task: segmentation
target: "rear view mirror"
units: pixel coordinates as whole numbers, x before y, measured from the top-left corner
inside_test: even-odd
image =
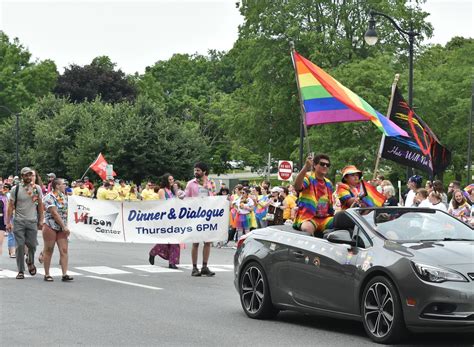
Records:
[[[356,246],[356,241],[351,239],[351,233],[347,230],[337,230],[330,233],[327,238],[328,241],[333,243],[342,244],[347,244],[352,246]]]

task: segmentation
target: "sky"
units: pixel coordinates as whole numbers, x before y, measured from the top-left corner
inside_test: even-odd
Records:
[[[87,65],[95,57],[106,54],[126,73],[144,72],[146,66],[152,66],[156,61],[169,59],[174,53],[206,54],[209,49],[222,50],[230,50],[238,36],[238,26],[244,21],[236,7],[236,0],[45,0],[0,0],[0,28],[11,38],[18,37],[20,41],[33,55],[33,59],[52,59],[57,65],[60,72],[70,64]],[[444,44],[455,36],[474,37],[474,6],[472,0],[429,0],[422,8],[432,14],[427,18],[434,26],[434,37],[428,42]]]

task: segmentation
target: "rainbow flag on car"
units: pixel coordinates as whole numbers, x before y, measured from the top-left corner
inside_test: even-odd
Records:
[[[306,125],[312,125],[343,122],[372,121],[377,127],[381,131],[387,136],[408,136],[407,132],[381,114],[377,111],[363,99],[344,86],[319,67],[294,51],[294,59],[296,71],[305,113],[305,121]]]
[[[366,181],[362,181],[362,186],[364,190],[364,194],[361,199],[368,207],[379,207],[383,206],[384,202],[386,201],[386,197],[381,193],[377,191],[376,187],[375,187]]]

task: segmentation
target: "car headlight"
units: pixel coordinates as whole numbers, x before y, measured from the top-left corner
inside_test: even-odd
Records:
[[[467,279],[459,273],[454,271],[434,266],[418,263],[412,262],[414,270],[421,279],[428,282],[439,283],[449,281],[467,282]]]

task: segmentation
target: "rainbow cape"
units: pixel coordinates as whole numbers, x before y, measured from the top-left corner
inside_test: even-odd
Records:
[[[386,201],[386,197],[381,193],[378,192],[376,188],[369,183],[365,181],[362,181],[362,185],[364,189],[365,193],[365,195],[360,199],[369,207],[379,207],[383,206],[384,202]]]
[[[319,67],[303,57],[295,51],[294,56],[295,66],[305,113],[305,121],[306,125],[312,125],[343,122],[371,121],[387,136],[408,136],[407,132],[378,112],[363,99],[341,84]]]

